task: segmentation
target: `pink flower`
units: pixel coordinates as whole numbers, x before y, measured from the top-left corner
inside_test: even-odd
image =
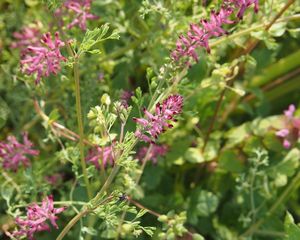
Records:
[[[294,113],[296,109],[294,105],[292,104],[290,104],[288,109],[284,111],[284,115],[288,118],[291,119],[289,118],[293,118]]]
[[[295,117],[294,114],[294,113],[296,109],[294,105],[290,105],[288,109],[284,111],[285,121],[284,119],[285,126],[286,127],[282,129],[277,131],[275,134],[277,136],[282,139],[282,143],[284,148],[289,149],[292,145],[294,143],[300,138],[300,118]]]
[[[282,129],[276,132],[276,136],[284,138],[289,135],[289,130],[287,129]]]
[[[151,151],[148,154],[148,158],[147,160],[151,159],[154,165],[155,163],[156,165],[159,156],[165,156],[168,151],[168,146],[166,145],[159,145],[153,144],[152,147]],[[140,148],[138,153],[137,155],[138,159],[142,161],[145,157],[148,151],[148,148],[150,147],[145,147],[145,146],[141,148]]]
[[[165,99],[162,104],[158,103],[156,106],[155,113],[151,114],[148,110],[144,109],[145,118],[133,118],[134,121],[139,124],[143,128],[136,130],[135,135],[141,140],[147,142],[154,143],[154,140],[158,138],[158,136],[168,128],[172,128],[173,126],[170,121],[177,122],[173,117],[181,113],[183,105],[183,97],[179,95],[172,95]],[[144,134],[147,133],[148,135]]]
[[[70,12],[74,13],[74,17],[73,21],[69,24],[66,26],[70,29],[75,26],[78,25],[82,30],[86,30],[87,26],[86,22],[88,21],[86,20],[93,20],[98,19],[98,16],[94,15],[90,13],[91,4],[91,0],[67,0],[64,5]]]
[[[237,17],[242,20],[245,10],[252,5],[254,5],[254,11],[257,13],[259,9],[259,7],[258,0],[225,0],[224,3],[229,5],[232,4],[237,8],[239,8],[239,12],[238,10]]]
[[[41,45],[40,40],[41,35],[40,28],[41,27],[40,24],[35,24],[34,26],[28,27],[23,27],[20,32],[14,32],[13,35],[13,37],[17,40],[11,44],[11,47],[14,48],[18,48],[21,50],[22,54],[25,54],[28,46],[39,46]]]
[[[7,141],[4,141],[0,142],[0,158],[2,158],[3,162],[3,168],[8,170],[17,171],[20,165],[22,165],[26,167],[30,166],[30,162],[27,156],[25,155],[30,155],[35,156],[39,154],[39,151],[37,150],[32,149],[33,144],[32,143],[28,138],[28,134],[24,132],[23,137],[23,143],[18,142],[16,138],[13,136],[8,136],[6,140]]]
[[[95,146],[95,147],[90,149],[86,157],[86,161],[92,163],[98,169],[100,169],[100,165],[99,162],[101,162],[105,168],[106,167],[108,163],[109,164],[113,165],[114,163],[113,151],[112,146],[108,146],[104,147]]]
[[[63,174],[59,173],[56,173],[51,175],[45,176],[45,179],[49,184],[54,185],[58,185],[63,179]]]
[[[31,240],[34,239],[34,233],[44,231],[49,231],[50,228],[46,221],[50,221],[51,225],[57,229],[59,229],[55,221],[59,218],[55,215],[64,211],[65,207],[58,208],[54,208],[53,200],[53,196],[49,196],[44,198],[40,207],[37,203],[34,203],[30,206],[27,207],[27,215],[25,218],[21,218],[17,217],[16,219],[16,223],[20,229],[13,232],[12,236],[18,239],[22,237],[26,237]]]
[[[132,91],[127,90],[127,91],[125,90],[123,91],[122,92],[120,98],[122,105],[126,108],[128,108],[128,104],[131,99],[132,96],[134,95]]]
[[[65,45],[59,38],[58,32],[56,32],[54,41],[52,39],[50,33],[43,34],[42,41],[46,46],[30,46],[27,48],[29,53],[25,55],[21,61],[21,70],[28,75],[36,74],[36,78],[35,82],[37,85],[40,81],[41,77],[48,77],[51,73],[55,75],[60,71],[60,64],[62,61],[66,61],[66,58],[61,55],[60,48]]]
[[[231,15],[237,10],[238,10],[237,18],[241,19],[243,15],[246,8],[253,4],[255,5],[255,11],[259,10],[258,9],[258,0],[224,0],[221,8],[219,12],[211,11],[210,19],[201,19],[198,24],[190,24],[190,28],[186,36],[180,35],[177,41],[175,50],[171,52],[171,58],[176,61],[180,60],[181,58],[186,57],[187,59],[191,58],[198,63],[198,55],[196,51],[197,48],[205,48],[208,53],[210,52],[209,41],[212,37],[219,37],[228,33],[223,28],[223,24],[233,24],[237,22],[230,20]],[[189,61],[187,60],[186,64],[190,65]]]

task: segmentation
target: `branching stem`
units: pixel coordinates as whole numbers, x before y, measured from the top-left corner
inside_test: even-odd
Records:
[[[271,207],[267,214],[262,218],[249,227],[242,235],[240,235],[239,239],[243,239],[243,237],[245,237],[253,235],[253,233],[257,231],[262,224],[269,218],[273,215],[280,205],[285,201],[292,191],[298,187],[300,182],[300,171],[298,171],[298,172],[294,178],[292,180],[289,185],[282,193],[277,200]]]

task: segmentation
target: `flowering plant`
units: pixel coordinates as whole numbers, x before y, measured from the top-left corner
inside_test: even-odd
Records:
[[[190,240],[207,239],[244,240],[249,239],[300,239],[299,214],[300,149],[299,76],[299,3],[294,0],[228,0],[206,1],[145,0],[141,1],[47,0],[42,1],[27,0],[0,2],[1,15],[0,20],[1,35],[0,46],[0,130],[0,239],[86,239],[158,239],[165,240],[186,239]]]

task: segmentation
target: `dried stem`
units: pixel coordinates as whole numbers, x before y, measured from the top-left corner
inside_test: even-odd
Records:
[[[222,92],[220,96],[215,110],[213,119],[209,127],[208,132],[205,138],[204,143],[202,150],[203,153],[209,139],[210,134],[213,129],[217,115],[218,112],[226,91],[226,87]],[[273,24],[277,22],[277,21],[282,15],[295,1],[296,0],[289,0],[287,3],[281,10],[265,27],[265,31],[267,31],[271,28]],[[243,54],[249,54],[257,45],[259,41],[260,40],[255,40],[255,41],[250,43],[250,44],[246,49]],[[215,42],[214,45],[218,43],[216,42]],[[250,29],[246,30],[249,31],[249,30]]]
[[[204,152],[206,147],[211,133],[214,127],[214,125],[216,121],[217,116],[219,111],[226,92],[227,88],[224,88],[222,91],[217,103],[212,120],[210,123],[207,133],[205,137],[204,142],[202,149],[202,152]]]
[[[80,138],[80,136],[74,132],[64,126],[60,124],[55,121],[50,120],[48,116],[43,112],[39,105],[37,100],[34,100],[34,107],[39,116],[50,125],[52,130],[57,131],[59,135],[61,135],[66,138],[73,141],[78,141]],[[94,144],[93,144],[86,139],[84,139],[84,143],[87,145],[94,146]]]
[[[283,14],[295,1],[296,0],[289,0],[286,4],[276,15],[272,20],[272,21],[267,24],[265,28],[265,31],[268,31],[272,26]],[[248,54],[253,51],[254,48],[256,47],[260,40],[256,39],[254,41],[250,41],[248,46],[243,53],[244,54]]]

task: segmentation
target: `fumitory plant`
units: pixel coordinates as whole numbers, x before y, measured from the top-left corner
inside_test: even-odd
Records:
[[[45,239],[68,240],[124,239],[199,240],[204,239],[229,240],[300,239],[300,197],[298,189],[300,180],[300,94],[300,60],[299,35],[300,9],[299,2],[294,0],[218,0],[214,1],[188,0],[97,1],[89,0],[2,0],[0,4],[0,94],[0,239]]]

